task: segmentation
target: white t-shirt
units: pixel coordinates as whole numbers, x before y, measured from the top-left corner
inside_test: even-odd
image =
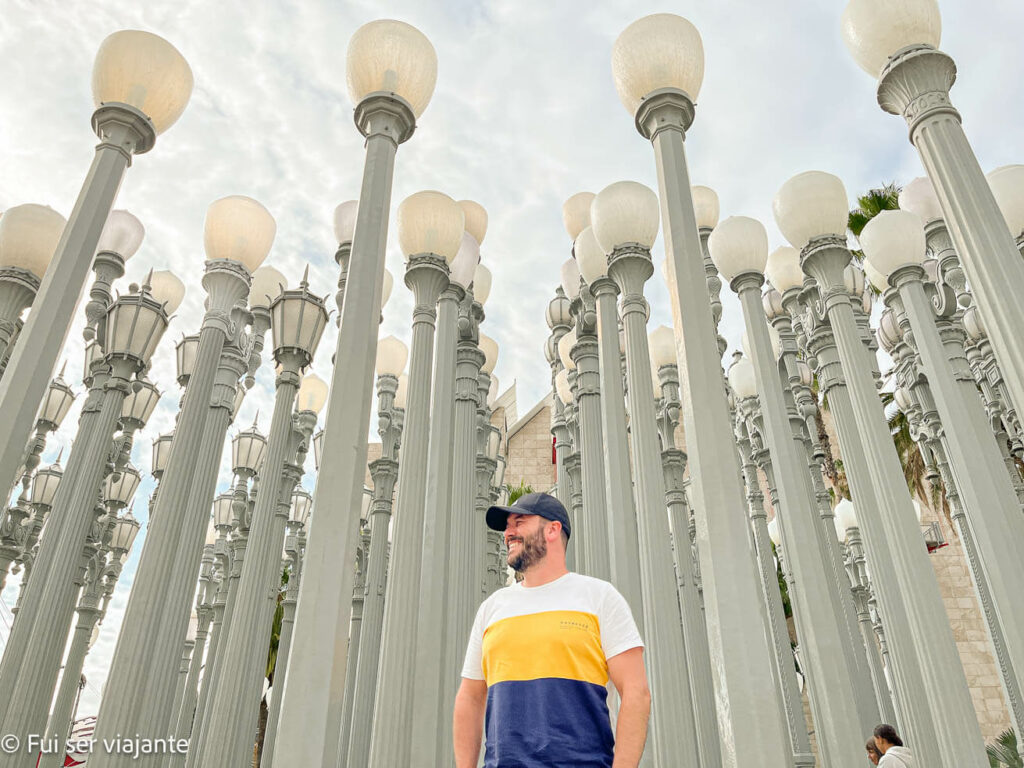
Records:
[[[608,659],[643,644],[627,602],[613,586],[605,581],[570,572],[553,581],[532,589],[519,583],[496,591],[479,607],[469,640],[462,676],[488,683],[485,766],[538,766],[565,765],[602,767],[611,765],[614,741],[607,710]]]

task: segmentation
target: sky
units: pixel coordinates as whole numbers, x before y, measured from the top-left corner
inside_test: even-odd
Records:
[[[184,116],[129,168],[115,206],[133,212],[146,227],[146,239],[118,285],[121,291],[151,268],[172,268],[187,284],[187,295],[154,359],[151,376],[165,396],[134,448],[133,461],[145,474],[133,511],[144,522],[153,481],[149,471],[152,438],[172,428],[181,392],[174,381],[173,342],[197,330],[202,311],[202,225],[209,202],[238,193],[260,200],[277,220],[277,237],[267,260],[296,284],[308,264],[311,289],[333,301],[337,277],[332,217],[335,206],[359,194],[364,142],[354,126],[344,72],[347,40],[360,25],[378,18],[398,18],[420,28],[435,45],[439,61],[436,91],[413,136],[397,153],[391,216],[404,198],[425,188],[479,201],[488,211],[490,224],[480,252],[495,276],[483,330],[501,345],[496,372],[503,389],[516,382],[521,414],[549,391],[544,314],[572,245],[561,220],[561,204],[572,194],[629,179],[657,188],[653,153],[618,100],[609,68],[612,43],[623,28],[640,16],[667,11],[688,17],[702,33],[706,59],[704,82],[686,144],[692,182],[716,189],[723,214],[755,216],[766,225],[772,247],[785,244],[771,217],[771,198],[788,177],[811,168],[838,174],[852,197],[890,181],[904,183],[924,172],[901,119],[878,109],[873,81],[854,64],[839,36],[842,3],[834,0],[682,0],[672,5],[644,0],[489,0],[376,0],[372,2],[202,2],[198,0],[69,3],[6,0],[0,32],[0,170],[0,211],[25,202],[45,204],[69,214],[92,158],[90,71],[97,47],[108,34],[124,28],[148,30],[171,40],[192,66],[196,86]],[[1023,161],[1024,105],[1017,88],[1024,65],[1018,32],[1024,25],[1024,5],[1017,0],[943,0],[943,49],[957,61],[961,73],[952,94],[983,170]],[[78,714],[95,714],[145,533],[142,529],[84,670],[88,680]],[[397,283],[380,332],[409,340],[412,303],[392,222],[386,262]],[[257,421],[266,430],[273,402],[273,370],[264,364],[229,435]],[[81,394],[83,302],[64,351],[70,384]],[[672,321],[660,267],[648,285],[652,327]],[[735,348],[743,328],[737,301],[725,285],[722,333]],[[82,396],[43,454],[44,466],[71,444]],[[335,331],[331,323],[312,368],[328,382]],[[16,598],[19,578],[12,577],[1,598],[10,606]],[[217,490],[231,481],[225,459]],[[660,237],[652,252],[659,265],[664,255]],[[305,486],[315,482],[309,457]]]

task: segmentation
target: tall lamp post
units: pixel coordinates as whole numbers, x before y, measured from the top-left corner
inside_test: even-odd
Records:
[[[726,765],[782,766],[790,759],[771,673],[772,654],[767,638],[745,632],[750,617],[761,612],[757,572],[749,550],[739,469],[722,380],[721,366],[684,151],[685,134],[694,119],[694,104],[703,79],[703,46],[698,30],[687,20],[668,13],[645,17],[631,24],[616,41],[612,53],[613,73],[621,100],[634,118],[638,131],[653,144],[657,166],[670,283],[675,286],[671,298],[678,316],[677,351],[689,409],[684,413],[697,515],[697,537],[716,690],[724,704],[719,709],[719,728],[723,742],[733,747],[726,755]]]
[[[318,413],[327,399],[327,385],[312,373],[300,380],[300,372],[310,366],[328,319],[323,299],[309,292],[305,275],[298,289],[283,290],[270,305],[275,360],[278,366],[274,410],[260,477],[260,486],[251,520],[245,559],[239,581],[234,612],[220,653],[221,672],[211,693],[208,718],[197,756],[189,765],[212,766],[240,765],[247,761],[264,671],[260,663],[269,645],[273,611],[276,604],[275,585],[280,576],[279,562],[293,487],[281,494],[282,472],[294,460],[296,431],[303,446],[310,439]],[[297,418],[302,426],[297,431],[292,420],[297,396]]]
[[[0,220],[0,360],[6,361],[0,369],[1,378],[8,360],[13,353],[14,344],[20,333],[19,318],[23,311],[33,303],[41,281],[64,229],[66,222],[63,216],[46,205],[24,204],[6,210]]]
[[[399,401],[398,394],[409,354],[407,346],[393,335],[378,341],[376,357],[378,430],[382,448],[381,456],[369,465],[373,486],[373,493],[369,514],[370,542],[365,558],[364,590],[360,632],[360,653],[357,660],[349,721],[343,720],[339,748],[340,757],[350,765],[365,765],[369,756],[386,590],[390,529],[394,491],[399,471],[399,451],[404,420],[404,401]]]
[[[942,424],[942,444],[949,458],[960,502],[964,506],[969,523],[964,529],[976,549],[977,569],[971,567],[977,581],[985,581],[1008,659],[1011,690],[1019,691],[1022,683],[1016,670],[1024,669],[1024,621],[1013,608],[1024,591],[1024,577],[1018,564],[1017,542],[1024,540],[1024,518],[989,424],[962,346],[963,336],[951,339],[941,336],[935,317],[949,312],[956,304],[952,289],[940,282],[934,289],[925,286],[925,236],[921,219],[911,212],[889,211],[872,220],[859,237],[867,259],[888,281],[891,288],[885,295],[905,342],[916,351],[925,380],[916,379],[911,390],[926,387],[934,399]]]
[[[679,399],[679,380],[676,362],[675,339],[672,328],[660,325],[649,334],[653,380],[661,395],[662,411],[658,420],[666,498],[669,516],[687,665],[696,721],[698,744],[703,765],[717,765],[721,764],[721,746],[715,714],[715,695],[706,628],[689,532],[689,518],[684,484],[687,456],[675,444],[675,431],[678,426],[681,406]]]
[[[990,332],[997,359],[1005,372],[1015,407],[1024,409],[1024,346],[1020,339],[1020,328],[1024,326],[1024,308],[1018,298],[1024,286],[1024,264],[1014,240],[1021,232],[1010,232],[963,130],[960,115],[948,98],[956,77],[956,65],[948,55],[937,49],[941,34],[941,19],[937,2],[899,3],[897,17],[894,6],[881,0],[851,0],[842,16],[842,35],[853,58],[871,76],[878,79],[877,101],[884,111],[904,117],[909,129],[909,137],[932,181],[971,288],[978,299],[978,307]]]
[[[0,420],[13,436],[27,434],[66,337],[101,234],[124,174],[133,157],[151,150],[158,136],[181,116],[192,92],[193,78],[187,62],[169,42],[148,32],[123,29],[105,38],[97,53],[92,74],[93,97],[97,108],[92,117],[92,127],[101,141],[69,219],[39,285],[31,313],[19,335],[19,342],[0,381]],[[0,445],[0,487],[9,487],[21,459],[19,440],[7,441]]]
[[[452,497],[456,370],[459,308],[473,279],[480,257],[479,237],[484,233],[471,218],[484,211],[478,204],[464,201],[459,204],[463,210],[466,227],[459,250],[451,264],[449,285],[442,292],[438,301],[436,346],[431,401],[430,424],[419,584],[419,601],[415,658],[420,673],[414,676],[412,738],[417,747],[410,754],[412,765],[432,768],[449,755],[447,715],[442,709],[441,690],[451,686],[451,679],[443,676],[456,672],[437,662],[445,657],[446,642],[458,643],[462,636],[445,637],[451,625],[447,621],[447,597],[450,593],[449,573],[445,565],[451,558]],[[486,226],[486,212],[482,223]]]
[[[595,516],[595,523],[607,523],[608,531],[612,581],[624,596],[634,612],[642,620],[644,616],[640,550],[627,435],[625,397],[619,350],[618,310],[616,304],[619,287],[608,275],[608,260],[590,225],[578,234],[573,246],[580,274],[588,285],[595,300],[598,343],[600,347],[599,362],[603,440],[602,450],[607,498],[606,522]]]
[[[688,674],[677,661],[685,656],[685,640],[679,630],[681,618],[675,584],[654,400],[650,356],[646,329],[649,307],[643,295],[643,284],[654,274],[650,251],[658,231],[659,216],[658,199],[653,191],[637,182],[622,181],[606,187],[594,199],[591,211],[594,234],[601,250],[608,254],[607,271],[621,292],[621,311],[625,337],[628,388],[630,393],[631,446],[635,477],[641,580],[643,587],[643,622],[648,642],[646,655],[651,672],[652,696],[659,696],[659,706],[653,710],[655,762],[662,765],[678,760],[699,762],[694,706]]]
[[[307,574],[302,583],[297,610],[292,655],[284,684],[281,720],[274,758],[278,765],[335,763],[338,744],[337,722],[329,718],[334,706],[344,698],[346,665],[335,663],[346,642],[351,606],[352,568],[336,569],[338,553],[351,563],[358,539],[358,519],[347,512],[358,507],[364,484],[378,322],[380,315],[388,216],[395,156],[399,145],[411,137],[416,119],[428,105],[436,80],[436,54],[430,42],[417,29],[398,21],[378,20],[359,28],[349,43],[347,65],[349,92],[356,105],[356,125],[367,140],[365,161],[335,359],[346,363],[334,366],[325,421],[322,462],[332,470],[319,476],[313,501],[318,513],[310,523],[306,562]]]
[[[276,222],[258,201],[245,196],[229,196],[216,201],[208,207],[204,230],[204,244],[207,258],[202,282],[208,296],[194,364],[179,412],[171,454],[161,484],[161,491],[147,531],[146,543],[135,577],[107,683],[108,696],[104,696],[97,721],[97,738],[111,738],[124,733],[148,733],[151,728],[165,729],[172,719],[172,696],[151,694],[155,691],[173,691],[206,527],[206,508],[187,503],[196,484],[199,458],[210,455],[202,451],[211,402],[224,349],[240,343],[245,322],[245,301],[251,285],[252,273],[265,259],[276,233]],[[113,752],[96,753],[92,758],[102,766],[120,766],[132,756]],[[179,541],[186,541],[190,563],[186,569],[180,565]],[[186,514],[163,513],[167,510],[186,509]],[[180,598],[182,581],[189,584]],[[233,403],[234,391],[226,401]]]
[[[913,646],[898,647],[893,637],[899,665],[906,654],[915,651],[923,663],[924,700],[914,702],[930,708],[929,716],[915,718],[925,728],[930,721],[936,730],[937,764],[964,765],[977,760],[983,747],[967,683],[931,565],[921,539],[898,457],[870,373],[843,276],[852,256],[846,246],[847,194],[840,179],[824,172],[809,171],[791,178],[780,189],[772,203],[776,221],[783,234],[800,253],[801,269],[815,281],[816,297],[806,302],[813,322],[829,322],[849,392],[855,426],[868,449],[863,454],[878,507],[861,505],[861,524],[867,539],[870,562],[877,563],[872,540],[884,537],[900,555],[892,560],[896,583],[902,594],[915,596],[907,605]],[[892,628],[888,607],[883,605],[883,616]],[[932,749],[931,744],[919,743],[918,750]]]
[[[33,578],[28,584],[0,666],[0,685],[7,694],[0,701],[7,703],[18,701],[17,707],[7,706],[3,721],[6,732],[16,734],[41,733],[46,724],[47,713],[72,615],[77,587],[74,580],[83,546],[94,524],[94,506],[110,452],[112,439],[126,396],[133,387],[133,379],[142,376],[168,324],[168,305],[162,295],[152,295],[148,282],[139,289],[121,297],[109,307],[104,323],[104,365],[108,367],[102,387],[94,383],[80,423],[80,437],[74,444],[53,504],[62,524],[42,539]],[[15,755],[3,759],[16,762]]]
[[[450,269],[461,246],[466,216],[456,201],[437,191],[424,191],[410,196],[398,208],[399,243],[406,258],[406,282],[414,294],[413,322],[409,369],[409,397],[403,437],[403,459],[400,467],[393,534],[393,557],[389,575],[382,637],[380,675],[378,679],[369,765],[383,768],[410,763],[412,708],[418,636],[417,632],[426,494],[433,350],[438,299],[449,284]]]
[[[792,431],[785,403],[779,369],[762,303],[761,289],[769,251],[767,234],[760,221],[735,215],[718,224],[709,241],[711,257],[741,301],[767,445],[772,458],[782,511],[780,526],[788,560],[801,589],[797,597],[804,614],[798,620],[801,647],[809,665],[820,750],[830,764],[851,766],[860,759],[857,749],[864,733],[878,717],[878,712],[858,711],[857,680],[847,658],[851,649],[842,639],[846,628],[836,581],[819,533],[820,523],[801,438]]]
[[[551,389],[555,390],[555,378],[563,368],[558,352],[558,343],[571,327],[570,303],[560,285],[556,290],[555,298],[549,302],[546,314],[547,323],[552,332],[545,345],[545,354],[551,368]],[[553,400],[551,427],[551,433],[554,440],[555,468],[555,494],[568,509],[569,503],[568,481],[564,465],[564,459],[571,448],[568,431],[565,421],[565,406],[557,395]]]

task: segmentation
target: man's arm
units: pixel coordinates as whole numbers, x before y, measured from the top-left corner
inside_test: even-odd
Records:
[[[608,659],[609,676],[620,696],[620,707],[617,721],[613,768],[636,768],[639,764],[645,745],[651,700],[643,659],[643,647],[635,647]]]
[[[453,723],[453,737],[456,768],[476,768],[479,756],[487,696],[487,686],[485,680],[477,680],[464,677],[455,700]]]

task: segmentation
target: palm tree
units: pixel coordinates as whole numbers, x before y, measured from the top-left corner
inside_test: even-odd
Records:
[[[283,601],[290,575],[287,568],[282,568],[281,587],[278,593],[272,626],[272,630],[265,671],[265,678],[273,685],[279,646],[283,615]],[[253,764],[254,768],[258,768],[261,762],[265,735],[268,723],[269,711],[265,695],[260,702],[257,737],[254,747]],[[275,695],[281,695],[280,692],[275,691]]]
[[[880,212],[899,209],[898,196],[902,188],[895,182],[889,182],[880,188],[872,189],[857,198],[857,207],[849,212],[848,219],[848,228],[855,237],[859,237],[865,226]]]
[[[987,746],[987,752],[991,768],[1024,768],[1024,764],[1018,751],[1016,735],[1012,729],[1007,729],[991,744]]]

